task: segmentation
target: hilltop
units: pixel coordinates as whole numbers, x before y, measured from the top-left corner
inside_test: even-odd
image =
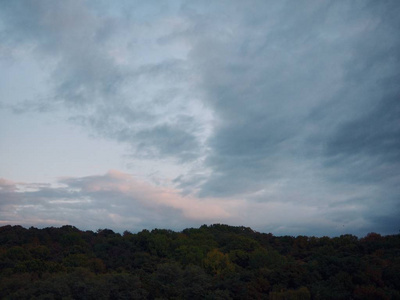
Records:
[[[18,226],[0,226],[0,298],[15,299],[337,299],[400,299],[400,235],[382,236],[373,232],[362,238],[351,235],[343,235],[339,237],[275,236],[270,233],[257,232],[247,227],[215,224],[210,226],[204,225],[199,228],[189,228],[179,232],[164,229],[144,230],[135,234],[125,231],[122,235],[106,228],[96,231],[82,231],[75,227],[68,225],[58,228],[51,227],[42,229],[32,227],[28,229]]]

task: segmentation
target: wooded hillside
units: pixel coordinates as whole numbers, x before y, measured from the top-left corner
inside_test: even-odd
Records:
[[[382,236],[373,232],[360,239],[352,235],[343,235],[335,238],[298,236],[279,236],[256,232],[249,228],[217,224],[209,226],[204,225],[197,229],[191,228],[178,232],[162,229],[144,230],[136,234],[126,231],[122,235],[111,230],[81,231],[73,226],[53,227],[41,229],[33,228],[26,229],[20,226],[0,226],[0,299],[274,299],[400,299],[400,235]]]

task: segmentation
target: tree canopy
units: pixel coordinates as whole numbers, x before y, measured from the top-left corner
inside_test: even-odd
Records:
[[[247,227],[215,224],[210,226],[204,225],[199,228],[189,228],[179,232],[164,229],[144,230],[134,234],[126,230],[122,235],[109,229],[100,229],[95,232],[83,231],[69,225],[58,228],[51,227],[42,229],[6,225],[0,228],[0,299],[274,299],[400,299],[400,235],[382,236],[373,232],[362,238],[351,235],[343,235],[339,237],[275,236],[270,233],[259,233]]]

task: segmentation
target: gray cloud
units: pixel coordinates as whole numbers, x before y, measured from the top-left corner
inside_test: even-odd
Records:
[[[340,126],[332,137],[327,146],[327,156],[341,155],[348,156],[359,156],[378,157],[382,163],[397,164],[400,162],[400,105],[398,97],[392,97],[387,99],[383,99],[374,107],[372,111],[357,119],[345,123]]]
[[[103,26],[111,27],[108,21],[88,11],[83,2],[73,1],[65,1],[58,3],[47,1],[29,1],[25,2],[17,1],[2,4],[5,28],[3,32],[7,37],[6,41],[13,43],[18,47],[32,47],[35,52],[43,58],[49,54],[55,62],[55,67],[52,76],[56,97],[72,105],[83,105],[94,100],[100,96],[112,94],[124,75],[124,71],[116,65],[111,56],[107,53],[108,49],[101,44],[102,40],[98,38]]]
[[[131,175],[112,170],[106,174],[80,177],[61,178],[56,186],[28,183],[17,183],[0,179],[0,219],[2,224],[21,224],[27,226],[41,226],[73,224],[80,228],[93,230],[105,227],[120,231],[127,230],[140,230],[144,228],[168,227],[177,230],[206,223],[224,222],[236,225],[242,224],[245,219],[247,224],[257,230],[279,234],[337,235],[347,233],[362,235],[378,229],[382,233],[391,233],[399,225],[393,214],[388,214],[389,207],[398,211],[398,205],[393,198],[391,207],[388,203],[378,212],[374,206],[373,191],[367,198],[355,197],[348,199],[346,190],[341,192],[342,201],[338,203],[339,197],[332,195],[324,198],[323,202],[312,205],[307,201],[302,203],[282,201],[278,197],[269,202],[262,201],[228,200],[223,202],[219,199],[197,199],[190,196],[181,196],[177,190],[153,186],[138,180]],[[282,199],[288,199],[292,196],[297,196],[295,191],[289,191]],[[327,202],[331,203],[330,207],[325,206]]]
[[[372,230],[376,226],[373,215],[382,203],[386,209],[380,211],[389,219],[398,214],[399,146],[399,122],[398,99],[400,92],[398,83],[400,44],[395,36],[400,27],[398,15],[400,7],[396,1],[381,3],[374,2],[352,3],[341,1],[330,2],[298,3],[282,1],[278,3],[266,2],[237,7],[227,4],[214,6],[209,10],[192,2],[185,7],[192,25],[187,33],[193,45],[191,57],[202,74],[201,88],[218,121],[207,143],[210,150],[205,162],[211,173],[200,186],[199,196],[231,197],[237,195],[258,201],[280,201],[284,203],[297,202],[310,207],[320,206],[323,218],[347,221],[357,218]],[[394,231],[393,223],[379,224],[385,232]],[[352,190],[360,194],[362,205],[355,205]],[[184,188],[192,182],[189,175],[186,180],[180,176],[179,182]],[[329,206],[340,202],[343,208],[334,210]],[[347,207],[343,201],[351,203]]]
[[[0,184],[0,219],[2,223],[18,223],[24,225],[33,224],[37,225],[54,224],[73,224],[82,228],[98,229],[105,226],[123,231],[127,229],[140,230],[144,228],[164,227],[166,223],[173,229],[182,229],[189,224],[203,224],[211,220],[226,219],[230,215],[221,205],[217,205],[209,201],[200,201],[191,197],[182,197],[176,190],[152,186],[146,183],[139,181],[131,176],[117,171],[111,171],[104,175],[60,179],[58,186],[50,186],[27,183],[15,183],[1,179]]]
[[[163,126],[154,127],[150,130],[145,130],[140,132],[136,135],[139,139],[141,141],[139,145],[138,150],[144,152],[148,150],[154,144],[158,145],[157,150],[165,154],[172,155],[179,155],[180,160],[184,161],[189,160],[196,157],[196,153],[193,151],[199,146],[194,136],[187,133],[184,129],[180,128],[175,128],[163,125]],[[157,153],[153,153],[150,157],[157,157],[160,155]]]
[[[136,154],[143,152],[156,154],[148,157],[175,158],[180,161],[198,158],[199,152],[198,134],[189,131],[199,122],[194,122],[188,127],[182,127],[181,123],[193,114],[185,103],[190,87],[190,70],[183,63],[181,59],[167,55],[160,55],[161,51],[170,51],[167,45],[162,45],[152,41],[169,33],[172,28],[149,25],[139,12],[130,16],[124,8],[105,5],[104,9],[89,2],[65,1],[58,3],[47,1],[42,2],[33,0],[25,2],[18,1],[2,4],[2,23],[1,40],[11,48],[24,50],[41,62],[41,66],[50,74],[48,83],[52,86],[51,95],[2,105],[16,113],[31,112],[46,112],[68,108],[71,120],[92,131],[94,135],[116,140],[130,146]],[[155,13],[154,22],[162,22],[158,18],[168,18]],[[176,152],[172,151],[172,143],[177,143]],[[164,135],[160,140],[160,132]],[[147,54],[149,59],[143,59]]]
[[[294,164],[310,160],[309,155],[323,164],[334,153],[339,153],[352,160],[354,153],[370,156],[373,150],[379,155],[398,160],[398,124],[397,100],[399,89],[394,83],[399,71],[398,61],[399,45],[394,36],[398,27],[398,19],[393,11],[399,11],[399,6],[395,2],[377,4],[370,2],[354,4],[343,2],[305,3],[282,2],[278,4],[268,2],[268,8],[252,8],[235,9],[229,5],[223,7],[230,19],[216,18],[217,14],[204,13],[197,7],[191,8],[196,12],[191,33],[194,46],[191,55],[202,73],[202,88],[206,91],[207,101],[220,121],[207,143],[211,150],[206,162],[213,172],[209,179],[203,186],[201,195],[230,195],[262,188],[266,181],[274,177],[292,177],[288,168],[289,175],[281,172],[289,161]],[[313,168],[316,164],[309,162],[307,167]],[[386,99],[389,93],[392,98]]]
[[[337,1],[259,1],[243,2],[222,1],[209,5],[190,1],[174,2],[160,10],[142,2],[98,5],[91,2],[67,1],[60,3],[28,1],[2,3],[2,42],[14,49],[24,49],[47,68],[52,89],[45,101],[11,103],[4,105],[18,113],[26,111],[37,112],[68,108],[70,119],[98,137],[114,140],[129,146],[131,158],[153,160],[173,159],[178,167],[186,166],[172,182],[186,197],[213,198],[217,203],[238,198],[251,208],[231,221],[248,221],[254,212],[261,221],[264,210],[273,209],[276,218],[265,225],[254,223],[258,228],[275,229],[279,232],[316,232],[314,227],[333,233],[352,226],[354,232],[378,229],[385,233],[397,232],[397,223],[400,171],[400,117],[399,98],[400,41],[397,37],[400,27],[400,6],[398,1],[367,1],[359,2]],[[98,200],[104,210],[117,211],[106,202],[111,198],[124,209],[126,201],[137,201],[116,190],[89,190],[90,182],[105,180],[105,186],[116,179],[107,176],[64,180],[69,189],[78,189],[80,196]],[[41,188],[32,198],[38,199],[75,197],[75,192]],[[139,200],[137,212],[161,222],[168,219],[148,211]],[[281,216],[293,214],[293,219],[280,226]],[[167,217],[183,210],[170,206]]]

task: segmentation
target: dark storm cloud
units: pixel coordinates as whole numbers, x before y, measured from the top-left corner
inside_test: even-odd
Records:
[[[358,156],[377,157],[380,161],[380,163],[397,164],[400,162],[400,105],[399,96],[397,95],[387,99],[383,99],[374,107],[372,111],[357,119],[345,123],[340,126],[332,137],[327,146],[327,156],[341,155],[346,156]]]
[[[339,221],[340,217],[353,215],[353,219],[359,219],[359,226],[373,228],[379,218],[373,216],[382,204],[385,208],[381,213],[390,219],[398,213],[400,172],[399,161],[400,137],[399,132],[400,116],[399,107],[400,87],[398,83],[400,66],[400,41],[396,36],[400,29],[400,4],[395,1],[379,2],[375,1],[353,2],[338,1],[314,2],[286,1],[261,3],[256,1],[251,4],[216,5],[209,9],[195,3],[187,3],[184,9],[192,25],[187,33],[193,46],[191,56],[202,75],[201,87],[208,103],[218,120],[212,134],[207,141],[209,152],[205,162],[211,173],[200,186],[199,196],[228,197],[241,194],[245,197],[256,192],[258,201],[298,202],[314,208],[318,200],[321,213],[326,219]],[[179,184],[185,188],[192,182],[190,177],[178,179]],[[342,203],[342,209],[328,209],[334,203]],[[379,224],[388,232],[393,231],[390,224]],[[280,185],[280,192],[270,194],[270,189]],[[361,199],[362,206],[352,203],[355,198]],[[353,204],[344,205],[345,200]]]
[[[398,204],[397,202],[395,213],[396,214],[389,214],[391,215],[383,214],[379,214],[371,217],[372,220],[370,228],[369,232],[379,232],[395,234],[400,232],[400,223],[398,217],[400,213],[400,208]]]
[[[203,194],[224,193],[235,194],[238,190],[260,188],[264,181],[274,174],[277,160],[285,158],[281,151],[290,152],[284,155],[295,155],[305,129],[307,111],[321,100],[322,90],[330,89],[330,82],[338,76],[335,72],[328,72],[336,62],[324,59],[321,54],[327,57],[338,50],[330,47],[329,42],[325,43],[318,24],[326,13],[327,8],[322,5],[295,7],[270,2],[266,9],[243,7],[236,9],[230,6],[223,16],[230,15],[229,19],[225,18],[220,19],[213,15],[207,19],[207,24],[203,24],[201,15],[194,19],[193,32],[194,46],[191,54],[203,75],[202,87],[205,90],[208,104],[212,107],[219,121],[208,143],[212,150],[206,161],[213,171],[209,181],[204,185]],[[215,25],[215,30],[209,30],[210,23]],[[281,20],[289,21],[283,24]]]
[[[228,5],[213,14],[189,4],[194,16],[192,30],[193,49],[191,54],[203,75],[202,86],[206,93],[208,103],[214,110],[219,122],[207,143],[211,150],[206,162],[212,171],[210,178],[203,186],[201,195],[231,195],[241,191],[262,189],[264,183],[272,177],[291,176],[290,174],[281,174],[282,166],[291,160],[295,164],[300,161],[318,160],[323,164],[334,153],[342,154],[349,160],[356,153],[367,159],[372,153],[398,162],[398,100],[400,89],[395,83],[398,76],[400,47],[395,35],[399,28],[399,5],[395,2],[378,3],[374,2],[290,2],[269,2],[264,10],[256,5],[234,7]],[[311,112],[320,110],[319,117]],[[319,142],[311,145],[307,144],[311,140]]]

